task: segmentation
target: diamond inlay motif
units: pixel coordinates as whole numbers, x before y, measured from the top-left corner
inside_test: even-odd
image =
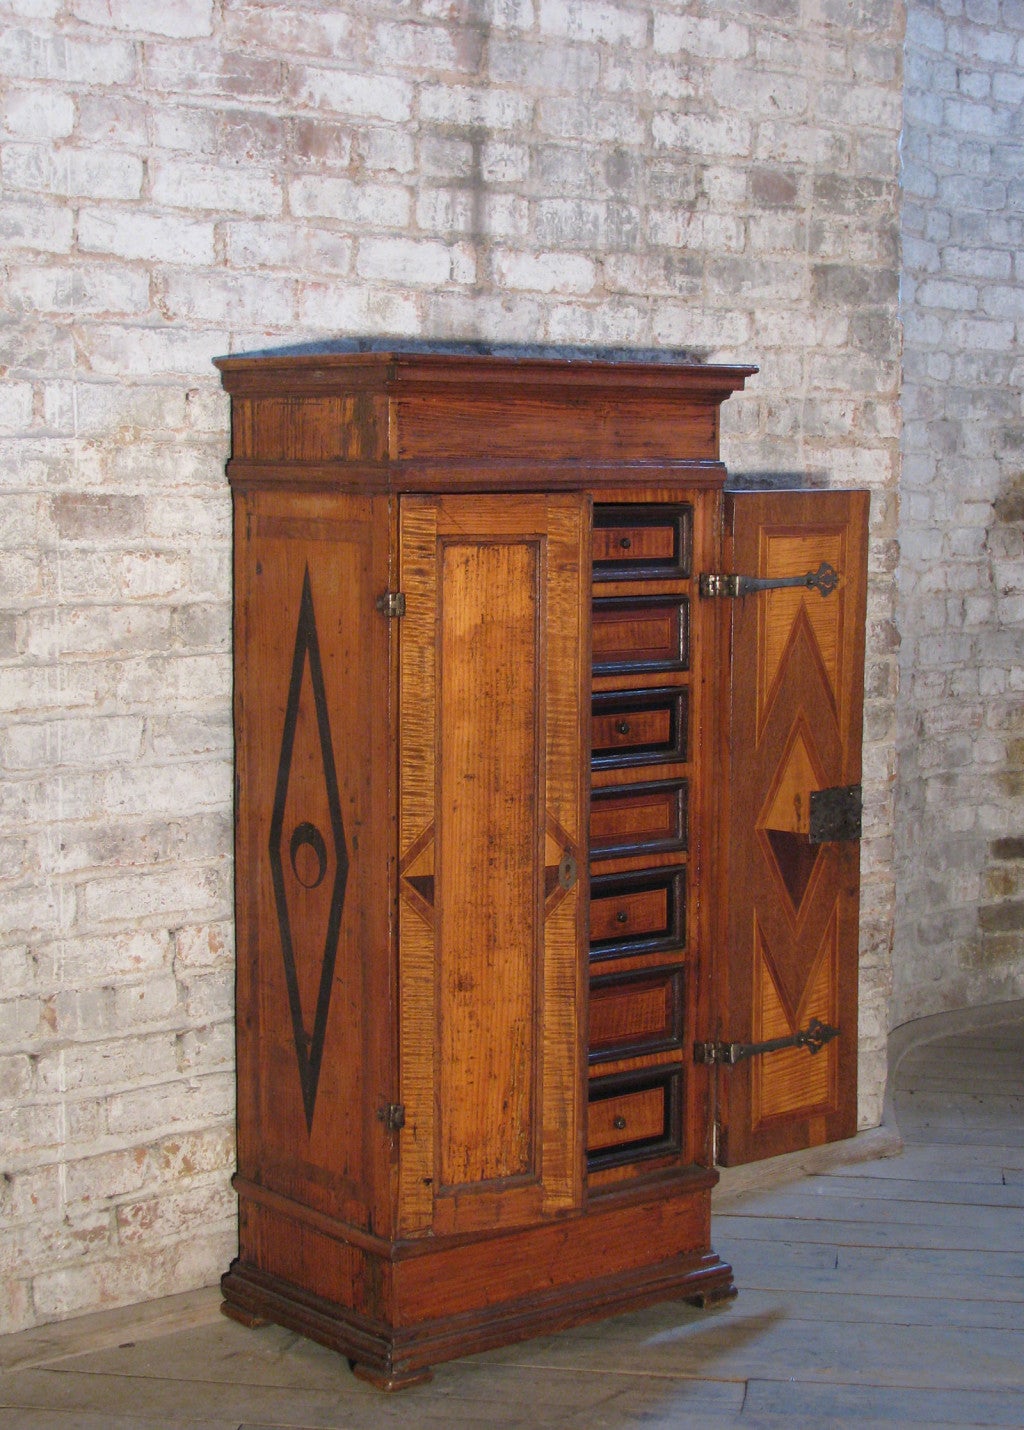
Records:
[[[799,911],[820,856],[821,845],[810,845],[810,793],[824,784],[824,779],[813,756],[809,734],[798,725],[792,735],[778,775],[757,826],[763,835],[771,852],[776,869],[795,910]]]
[[[349,865],[331,734],[329,712],[308,567],[304,576],[269,836],[269,858],[307,1130],[311,1132],[323,1054]],[[308,1005],[313,1002],[311,1025]]]

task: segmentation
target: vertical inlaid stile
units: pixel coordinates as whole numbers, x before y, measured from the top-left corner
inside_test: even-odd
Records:
[[[548,816],[569,836],[579,872],[578,882],[549,913],[545,924],[544,979],[542,1154],[546,1211],[579,1205],[583,1182],[585,1052],[582,1031],[586,1026],[586,969],[582,951],[586,945],[582,914],[585,907],[586,860],[581,845],[586,822],[587,781],[581,752],[587,751],[586,725],[589,714],[589,644],[584,617],[590,585],[589,563],[591,510],[589,500],[570,496],[549,498],[548,579],[545,629],[547,636],[546,761],[546,804]]]
[[[436,803],[435,745],[436,699],[436,507],[430,499],[406,498],[400,504],[400,586],[407,599],[400,632],[399,749],[399,870],[410,849],[433,829]],[[407,1124],[401,1139],[398,1225],[404,1235],[428,1229],[432,1221],[435,1166],[435,1089],[437,1073],[437,1011],[435,1005],[435,930],[423,911],[402,897],[399,914],[399,993],[401,1004],[399,1047],[401,1101],[407,1109]]]

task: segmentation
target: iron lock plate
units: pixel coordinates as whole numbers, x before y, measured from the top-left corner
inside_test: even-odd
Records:
[[[862,833],[862,789],[860,784],[811,791],[809,798],[809,843],[814,844],[860,840]]]

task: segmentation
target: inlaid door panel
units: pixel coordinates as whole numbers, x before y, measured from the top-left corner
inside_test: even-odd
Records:
[[[814,586],[792,585],[757,591],[731,601],[725,618],[731,625],[726,758],[730,790],[722,948],[716,983],[719,1036],[726,1042],[757,1043],[793,1035],[815,1018],[839,1032],[817,1053],[794,1047],[755,1056],[718,1072],[720,1126],[719,1161],[728,1165],[854,1135],[856,1120],[859,843],[838,823],[820,843],[815,811],[860,781],[868,496],[867,492],[736,492],[726,498],[726,567],[730,572],[770,579],[805,575],[826,562],[837,574],[836,588],[824,595]]]
[[[399,882],[400,1083],[406,1121],[401,1143],[399,1221],[402,1234],[456,1232],[526,1221],[577,1205],[581,1199],[583,1102],[581,925],[585,881],[584,764],[589,707],[585,700],[590,529],[588,504],[578,495],[531,497],[402,497],[400,512],[400,585],[407,602],[400,629]]]

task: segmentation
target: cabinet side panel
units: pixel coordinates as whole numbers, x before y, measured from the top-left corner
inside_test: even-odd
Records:
[[[376,998],[377,1019],[386,1025],[388,944],[386,781],[380,732],[386,732],[387,624],[374,610],[373,590],[386,582],[388,525],[369,499],[255,491],[239,498],[236,525],[236,655],[239,1163],[243,1177],[366,1228],[373,1220],[372,1134],[363,1108],[379,1096],[380,1043],[368,1011]]]

